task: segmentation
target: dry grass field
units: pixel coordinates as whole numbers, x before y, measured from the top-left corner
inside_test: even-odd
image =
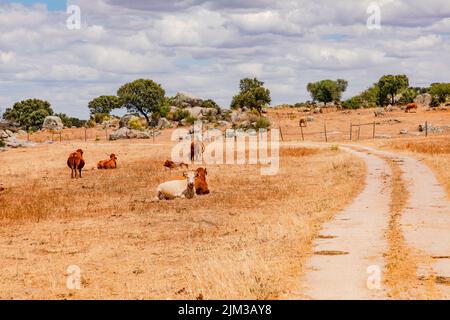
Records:
[[[208,165],[208,182],[212,194],[192,199],[152,203],[157,184],[179,173],[162,169],[162,162],[170,156],[170,144],[161,140],[154,144],[145,141],[97,142],[71,141],[0,153],[0,183],[7,189],[0,193],[0,267],[2,274],[0,281],[0,298],[5,299],[118,299],[197,299],[275,299],[297,287],[304,261],[312,251],[311,244],[321,225],[349,203],[364,185],[365,169],[362,161],[335,148],[315,149],[292,147],[282,147],[280,172],[274,176],[261,176],[258,165]],[[77,148],[84,149],[87,164],[83,179],[72,180],[65,163],[69,152]],[[119,168],[114,171],[97,171],[95,163],[112,152],[118,154]],[[67,267],[77,265],[81,271],[81,290],[67,290]]]

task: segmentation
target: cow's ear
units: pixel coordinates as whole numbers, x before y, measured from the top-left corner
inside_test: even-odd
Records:
[[[207,175],[207,169],[205,167],[205,175]]]

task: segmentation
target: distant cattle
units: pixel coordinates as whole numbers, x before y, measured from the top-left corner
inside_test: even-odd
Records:
[[[195,190],[197,195],[205,195],[210,193],[207,182],[206,183],[207,169],[205,168],[199,168],[196,170],[195,185]]]
[[[67,162],[68,167],[71,169],[71,178],[81,178],[82,176],[82,170],[85,166],[85,162],[83,158],[83,152],[80,148],[78,150],[70,154],[68,159]]]
[[[173,180],[160,184],[156,190],[156,201],[165,200],[172,200],[177,198],[186,199],[192,199],[195,195],[195,191],[194,187],[197,174],[195,171],[188,171],[183,174],[184,179],[180,180]]]
[[[115,154],[111,154],[109,160],[103,160],[98,162],[97,167],[99,169],[116,169],[117,167],[117,158]]]
[[[188,164],[186,164],[182,162],[174,162],[170,160],[166,160],[163,166],[171,170],[173,169],[180,168],[184,168],[188,169]]]
[[[191,144],[190,157],[192,162],[197,161],[201,158],[201,156],[204,152],[205,151],[205,147],[203,143],[199,141],[192,141]]]
[[[418,107],[416,103],[411,103],[407,105],[406,104],[405,113],[409,113],[410,111],[415,110],[417,112]]]

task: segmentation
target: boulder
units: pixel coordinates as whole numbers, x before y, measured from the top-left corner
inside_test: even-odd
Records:
[[[401,135],[405,135],[408,134],[408,130],[406,129],[401,129],[400,132]]]
[[[193,107],[198,107],[202,106],[203,100],[189,93],[185,92],[178,92],[173,100],[174,105],[178,107],[184,108]]]
[[[5,139],[9,137],[9,135],[7,134],[5,130],[0,130],[0,139]]]
[[[430,106],[430,105],[432,101],[432,97],[429,93],[425,93],[417,96],[414,101],[417,104],[422,105],[426,107]]]
[[[36,144],[32,142],[28,141],[20,140],[14,137],[10,137],[5,140],[4,141],[7,147],[13,148],[28,147],[34,147]]]
[[[225,127],[231,125],[231,124],[230,122],[221,120],[222,121],[218,121],[218,125],[222,127]]]
[[[312,116],[307,116],[306,119],[307,122],[312,122],[316,119]]]
[[[42,129],[53,130],[62,130],[64,127],[62,120],[59,117],[55,116],[49,116],[44,119],[44,122],[42,126]]]
[[[375,117],[383,116],[384,114],[384,110],[381,108],[377,108],[374,112]]]
[[[203,113],[202,114],[203,108],[199,107],[190,107],[185,110],[188,111],[190,115],[191,116],[199,119],[200,118],[202,117]]]
[[[119,128],[129,128],[129,124],[128,123],[131,119],[138,118],[137,116],[130,114],[126,114],[120,119],[119,124]]]
[[[322,113],[322,107],[318,107],[314,109],[313,112],[314,114],[318,114]]]
[[[148,130],[144,131],[135,130],[124,127],[117,130],[110,134],[109,139],[113,141],[115,140],[130,139],[149,139],[153,137],[153,134],[155,137],[160,135],[160,131],[152,131]]]
[[[207,116],[217,116],[218,114],[218,110],[214,108],[200,108],[202,109],[201,111],[202,115]]]
[[[165,118],[161,118],[158,120],[157,129],[160,130],[164,129],[169,128],[171,127],[171,123]]]

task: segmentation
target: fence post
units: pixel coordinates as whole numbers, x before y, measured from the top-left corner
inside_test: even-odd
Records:
[[[60,142],[62,142],[62,132],[60,132]]]
[[[352,122],[350,122],[350,141],[352,141],[352,135],[353,127]]]
[[[358,131],[358,142],[360,140],[361,126],[361,121],[359,122]]]
[[[376,123],[374,120],[373,127],[373,139],[375,139],[376,133]]]
[[[281,127],[279,127],[280,133],[280,135],[283,142],[284,140],[284,139]]]
[[[105,127],[105,139],[108,140],[108,129],[109,128]]]
[[[85,143],[87,140],[87,129],[85,126],[85,138],[84,136],[85,139]]]
[[[304,141],[304,138],[303,127],[304,126],[300,125],[301,133],[302,141]]]
[[[425,136],[428,137],[428,121],[426,121],[425,124]]]
[[[326,122],[324,122],[324,130],[325,138],[325,142],[328,142],[327,131]]]

